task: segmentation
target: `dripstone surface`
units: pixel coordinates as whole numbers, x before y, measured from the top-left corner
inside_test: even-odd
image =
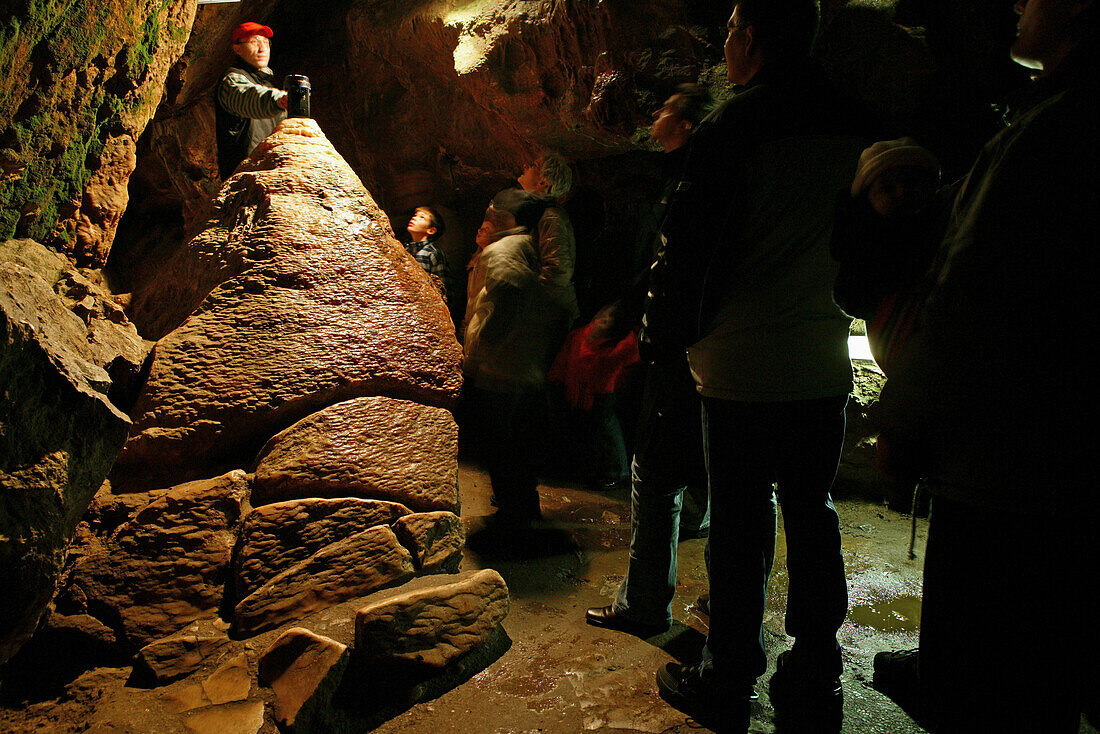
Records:
[[[509,605],[508,589],[502,577],[495,570],[485,569],[471,574],[454,583],[407,593],[365,607],[358,611],[355,622],[355,653],[366,658],[402,660],[435,668],[440,668],[486,641],[507,614]]]
[[[247,596],[279,574],[307,558],[325,546],[376,525],[390,525],[411,511],[402,505],[390,502],[349,498],[326,499],[307,498],[276,503],[255,508],[243,520],[234,566],[235,589],[239,599]]]
[[[461,351],[447,310],[427,275],[394,238],[384,214],[312,120],[296,118],[283,122],[220,191],[208,229],[192,240],[144,293],[135,294],[132,313],[150,336],[172,332],[159,340],[148,380],[134,410],[135,429],[119,460],[121,466],[184,472],[222,459],[246,460],[271,436],[309,414],[344,399],[382,394],[443,406],[455,403],[461,386]]]
[[[186,630],[146,645],[139,650],[135,662],[135,666],[158,684],[164,684],[191,674],[231,642],[226,634],[212,635]]]
[[[253,503],[258,505],[277,500],[314,496],[325,497],[348,496],[388,500],[400,503],[416,511],[458,510],[457,468],[458,428],[451,414],[445,409],[382,397],[368,397],[343,402],[307,417],[271,439],[261,452],[257,465]]]
[[[461,519],[453,513],[445,511],[423,513],[415,513],[400,518],[394,525],[395,532],[402,543],[413,551],[415,561],[419,572],[425,574],[457,572],[461,561],[466,538],[465,527]]]
[[[214,616],[222,603],[238,521],[247,508],[248,486],[245,473],[237,470],[216,478],[179,485],[141,509],[104,539],[87,534],[80,548],[83,556],[75,561],[68,589],[63,590],[63,598],[84,598],[91,613],[104,616],[104,621],[118,625],[131,649],[139,648],[174,632],[196,619]]]
[[[399,542],[392,529],[387,526],[376,526],[326,546],[308,558],[276,576],[236,605],[234,615],[236,631],[243,634],[254,634],[302,617],[326,606],[367,594],[387,586],[401,584],[414,576],[414,566],[411,554]]]

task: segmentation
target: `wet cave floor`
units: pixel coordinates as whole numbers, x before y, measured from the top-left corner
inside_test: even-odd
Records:
[[[710,731],[665,703],[656,693],[655,670],[669,660],[696,661],[707,628],[695,607],[695,599],[707,589],[703,539],[686,540],[679,545],[679,583],[673,607],[674,624],[668,632],[646,640],[589,626],[583,621],[586,608],[609,603],[626,569],[630,525],[628,487],[608,492],[587,491],[570,482],[547,482],[539,486],[545,522],[531,531],[519,552],[481,543],[486,520],[492,513],[488,476],[465,460],[459,468],[462,509],[470,544],[463,559],[463,571],[491,566],[502,574],[511,590],[511,611],[503,624],[512,645],[497,659],[466,682],[381,724],[375,731],[385,734],[494,734],[613,732],[679,734]],[[917,646],[923,549],[928,523],[917,521],[917,559],[908,559],[910,519],[881,505],[859,500],[837,500],[851,598],[848,618],[839,632],[845,656],[843,726],[844,734],[914,734],[925,731],[894,703],[870,687],[875,652]],[[125,684],[129,668],[99,668],[79,677],[59,700],[41,701],[21,710],[0,711],[0,732],[88,732],[120,734],[185,730],[181,723],[156,713],[157,690],[132,689]],[[765,617],[765,639],[770,668],[757,684],[759,700],[752,704],[750,732],[776,732],[774,712],[766,688],[778,654],[793,643],[783,632],[786,579],[785,545],[780,531]],[[269,709],[260,733],[274,732]],[[1095,734],[1096,730],[1083,723],[1081,732]]]
[[[493,567],[500,572],[510,587],[512,606],[504,625],[513,643],[502,657],[465,684],[382,725],[377,731],[435,734],[608,731],[670,733],[708,731],[668,705],[656,694],[655,670],[669,660],[696,661],[706,630],[705,618],[695,609],[695,599],[708,588],[702,539],[684,540],[679,547],[679,582],[673,606],[674,625],[668,632],[646,640],[584,624],[585,609],[609,603],[625,571],[630,530],[629,488],[599,493],[549,481],[539,486],[546,523],[532,531],[528,551],[517,554],[482,546],[476,539],[490,513],[488,476],[466,462],[460,468],[463,513],[471,540],[463,568]],[[850,613],[839,634],[845,655],[843,732],[905,734],[923,732],[897,705],[870,687],[873,658],[876,651],[917,647],[921,584],[921,557],[928,522],[918,520],[916,560],[908,560],[910,518],[862,500],[838,501],[850,597]],[[770,669],[756,686],[761,698],[753,705],[750,732],[775,732],[774,711],[768,698],[766,680],[774,670],[776,656],[793,643],[783,632],[786,583],[785,549],[781,516],[776,559],[768,595],[764,629]]]

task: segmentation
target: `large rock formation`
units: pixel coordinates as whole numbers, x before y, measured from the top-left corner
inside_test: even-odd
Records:
[[[456,400],[461,384],[460,353],[447,310],[425,273],[396,243],[386,220],[358,179],[311,120],[290,119],[265,141],[220,192],[209,227],[182,249],[162,276],[135,299],[134,314],[150,316],[145,326],[158,333],[185,321],[158,342],[149,378],[133,412],[136,428],[120,459],[120,466],[174,472],[230,459],[247,460],[270,436],[325,405],[359,396],[384,394],[447,407]]]
[[[137,657],[140,677],[167,687],[162,701],[187,726],[251,726],[257,711],[248,654],[230,658],[240,637],[255,637],[424,575],[414,603],[398,617],[375,619],[370,629],[398,645],[403,635],[417,637],[408,647],[446,671],[436,680],[458,680],[483,663],[473,652],[490,640],[507,640],[498,627],[507,609],[507,591],[497,574],[455,586],[432,575],[458,571],[464,539],[457,494],[457,427],[448,409],[461,387],[459,350],[445,306],[424,272],[395,241],[366,191],[311,120],[289,120],[226,183],[207,229],[179,253],[156,290],[139,295],[138,307],[164,307],[165,326],[183,321],[157,343],[148,381],[133,411],[139,418],[122,459],[86,517],[55,609]],[[277,689],[280,719],[289,726],[304,705],[307,719],[323,697],[316,692],[344,651],[325,657],[318,675],[264,675]],[[213,472],[219,464],[256,467],[180,484],[192,472]],[[370,656],[373,665],[386,662],[387,652],[377,647]],[[409,695],[427,694],[419,680]],[[310,657],[295,643],[292,657]]]
[[[0,631],[0,662],[6,661],[31,634],[55,590],[73,531],[120,449],[130,422],[106,397],[112,381],[104,368],[96,363],[86,325],[51,288],[54,284],[24,265],[6,259],[0,262],[0,508]]]

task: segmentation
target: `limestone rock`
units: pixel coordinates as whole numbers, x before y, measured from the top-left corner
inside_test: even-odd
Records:
[[[264,725],[264,705],[262,701],[249,700],[210,707],[189,712],[183,723],[189,734],[257,734]]]
[[[220,666],[201,682],[189,684],[175,690],[170,690],[161,696],[173,712],[180,713],[207,706],[216,705],[245,700],[250,692],[252,681],[246,655],[242,652]]]
[[[101,266],[107,257],[117,224],[127,201],[127,184],[135,162],[135,144],[160,101],[168,71],[183,52],[197,8],[196,0],[95,0],[74,4],[15,0],[4,6],[5,31],[0,38],[0,147],[6,175],[0,179],[0,238],[29,236],[73,255],[80,265]]]
[[[102,276],[98,271],[78,270],[63,256],[32,240],[0,241],[0,262],[7,261],[27,267],[50,286],[64,305],[85,323],[90,362],[108,371],[112,383],[107,395],[120,410],[127,410],[136,398],[142,365],[152,345],[144,341],[126,315],[122,306],[102,283]]]
[[[311,119],[293,118],[283,122],[221,190],[208,228],[192,240],[145,294],[136,293],[131,313],[166,317],[146,327],[159,334],[188,320],[158,342],[148,381],[134,409],[135,428],[119,463],[181,469],[226,458],[251,456],[274,433],[333,402],[366,395],[386,394],[444,406],[456,401],[461,385],[461,353],[447,309],[427,276],[394,238],[385,218],[357,178]]]
[[[461,519],[453,513],[445,511],[423,513],[415,513],[400,518],[393,527],[398,537],[405,546],[411,549],[419,572],[427,574],[457,572],[465,545],[465,528]]]
[[[256,505],[283,499],[313,496],[351,496],[396,501],[416,511],[457,510],[457,425],[448,410],[390,398],[368,397],[338,403],[303,420],[272,438],[259,455],[253,500]]]
[[[64,563],[66,549],[79,520],[116,457],[129,428],[129,420],[112,405],[104,394],[111,383],[105,370],[94,364],[83,322],[63,305],[48,283],[21,265],[0,261],[0,409],[0,587],[6,591],[0,599],[0,662],[7,660],[30,635],[50,600]]]
[[[377,526],[326,546],[308,558],[276,576],[236,605],[234,627],[241,634],[255,634],[344,600],[366,595],[383,587],[403,583],[414,575],[412,556],[398,541],[392,529],[387,526]]]
[[[231,642],[226,634],[203,634],[186,630],[146,645],[138,651],[134,666],[159,684],[164,684],[191,674]]]
[[[310,709],[323,709],[330,701],[348,661],[347,646],[329,638],[298,627],[286,631],[264,652],[259,661],[259,680],[273,689],[275,696],[275,719],[282,728],[293,727],[301,712],[303,720],[309,718]]]
[[[235,589],[239,599],[245,597],[282,572],[307,558],[325,546],[376,525],[391,525],[399,518],[409,513],[409,509],[396,503],[352,498],[323,499],[308,498],[266,505],[253,510],[242,520],[240,538],[234,561]]]
[[[127,644],[136,649],[175,632],[196,619],[212,616],[221,607],[238,520],[247,508],[248,486],[245,473],[237,470],[213,479],[178,485],[141,509],[104,539],[90,535],[72,571],[70,585],[78,589],[92,612],[106,621],[116,620]]]
[[[507,615],[509,604],[508,589],[502,577],[495,570],[487,569],[473,573],[454,583],[403,594],[360,609],[355,620],[355,653],[372,659],[397,660],[439,668],[473,649],[486,640]]]

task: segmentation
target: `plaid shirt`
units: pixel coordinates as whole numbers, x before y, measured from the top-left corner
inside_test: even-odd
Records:
[[[445,255],[438,245],[430,241],[405,243],[404,247],[429,275],[434,275],[440,278],[444,286],[449,300],[454,292],[449,265]]]

